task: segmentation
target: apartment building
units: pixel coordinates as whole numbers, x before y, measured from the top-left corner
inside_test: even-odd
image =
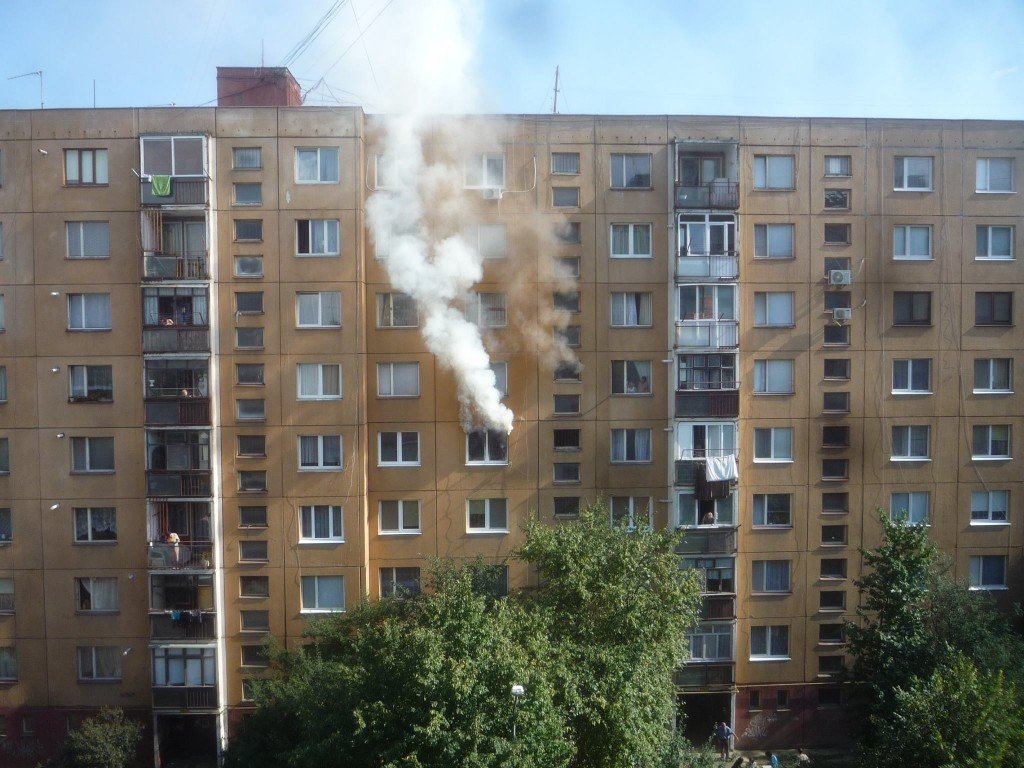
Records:
[[[741,746],[825,743],[842,739],[843,621],[854,615],[860,548],[878,543],[876,507],[928,526],[958,575],[1007,605],[1021,598],[1024,493],[1015,468],[1024,429],[1012,371],[1022,340],[1015,324],[1024,207],[1016,193],[1024,155],[1024,124],[994,122],[713,117],[503,116],[458,119],[483,141],[462,155],[464,234],[483,256],[483,277],[461,306],[482,329],[503,401],[516,414],[512,434],[463,430],[454,376],[426,349],[417,308],[387,277],[388,241],[367,231],[366,202],[389,187],[381,155],[385,121],[355,108],[304,108],[286,71],[221,70],[219,107],[6,111],[0,122],[0,753],[30,763],[100,705],[122,706],[150,722],[155,764],[216,756],[250,705],[247,681],[262,674],[265,636],[295,647],[311,614],[343,610],[361,598],[419,590],[426,557],[480,557],[504,565],[530,515],[557,525],[588,500],[602,497],[616,523],[687,528],[680,564],[703,572],[704,612],[677,680],[691,734],[703,739],[716,718],[733,722]],[[552,360],[537,332],[566,341],[577,362]],[[426,132],[426,154],[440,156],[441,121]],[[531,576],[511,561],[507,586],[523,585]]]

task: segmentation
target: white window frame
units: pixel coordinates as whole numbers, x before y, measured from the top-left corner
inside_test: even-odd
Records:
[[[719,663],[733,660],[734,632],[734,624],[730,622],[706,622],[698,625],[688,636],[689,656],[686,663]]]
[[[203,136],[194,134],[192,135],[152,135],[140,137],[140,153],[143,178],[147,180],[154,174],[146,168],[145,149],[147,140],[154,140],[158,141],[169,140],[171,144],[171,176],[177,178],[200,178],[208,176],[209,163],[207,142]],[[202,148],[203,164],[201,173],[185,174],[177,172],[176,149],[178,141],[193,141],[200,140]]]
[[[754,328],[786,328],[795,326],[795,296],[793,291],[755,291],[754,296]],[[777,302],[782,301],[782,297],[788,297],[788,321],[785,317],[781,321],[772,317],[772,310],[778,311]]]
[[[397,329],[414,328],[419,327],[418,307],[414,299],[409,295],[399,292],[385,292],[376,294],[376,327],[382,329],[399,328]],[[396,313],[395,308],[396,297],[406,300],[411,304],[411,323],[408,317],[401,317],[402,313]],[[407,322],[396,322],[396,316]]]
[[[339,505],[333,505],[316,504],[299,506],[299,530],[300,534],[299,543],[344,543],[344,519],[343,508]],[[321,508],[326,508],[328,513],[326,535],[318,535],[316,511]],[[306,536],[307,526],[308,520],[308,528],[314,535]]]
[[[750,628],[751,634],[750,638],[751,642],[749,661],[787,661],[791,660],[790,650],[789,625],[757,625]],[[754,653],[755,632],[759,632],[764,631],[764,643],[765,653]],[[785,653],[781,652],[781,647],[776,653],[776,646],[783,644],[784,636]],[[776,635],[782,636],[776,639]]]
[[[113,437],[107,436],[76,436],[71,438],[71,450],[72,454],[71,465],[71,472],[78,474],[110,474],[115,471],[116,463],[116,443]],[[114,462],[110,468],[94,469],[91,466],[92,441],[97,439],[110,440],[113,447],[111,455]],[[83,468],[75,467],[74,461],[75,449],[74,451],[75,441],[84,441],[85,451],[85,460],[86,466]]]
[[[263,265],[263,256],[256,254],[248,254],[244,255],[235,255],[233,262],[233,275],[238,278],[247,279],[253,279],[262,278],[264,274]],[[245,272],[239,271],[239,265],[245,263],[250,263],[244,260],[258,260],[259,268],[258,272]]]
[[[779,529],[793,527],[793,495],[788,493],[757,493],[752,496],[751,517],[753,528]],[[787,514],[787,521],[783,523],[769,522],[769,497],[786,498]]]
[[[681,528],[701,528],[705,529],[718,527],[731,528],[736,526],[737,516],[736,494],[731,492],[726,498],[713,499],[714,511],[714,523],[704,523],[700,515],[699,501],[692,490],[682,490],[677,493],[676,502],[676,527]]]
[[[610,297],[611,303],[611,311],[609,320],[611,328],[647,328],[653,326],[653,293],[644,291],[635,291],[633,292],[612,292]],[[637,314],[637,322],[633,324],[626,322],[628,315],[627,309],[630,301],[636,303],[638,295],[640,298],[640,308]],[[616,303],[621,303],[620,315],[623,322],[616,324]],[[646,307],[651,317],[643,318],[644,302],[643,295],[648,297]]]
[[[470,459],[469,446],[470,433],[466,433],[465,449],[466,465],[471,466],[491,465],[498,466],[507,466],[509,463],[509,458],[508,436],[494,430],[477,430],[477,432],[482,432],[486,435],[484,443],[484,459]],[[491,446],[493,440],[504,440],[505,446],[505,459],[500,459],[491,458],[492,449]]]
[[[1004,555],[974,555],[969,558],[969,589],[973,591],[1000,591],[1008,589],[1007,582],[1008,558]],[[984,572],[986,560],[993,560],[998,559],[1002,561],[1002,582],[986,582]]]
[[[407,430],[400,431],[392,430],[385,430],[377,432],[377,445],[378,467],[421,466],[421,446],[420,435],[419,431]],[[396,440],[396,454],[398,458],[393,461],[383,459],[383,441],[385,435],[394,435]],[[403,456],[404,440],[405,435],[416,435],[416,460],[408,460]]]
[[[316,147],[296,147],[294,158],[295,184],[340,184],[340,147],[318,146]],[[301,178],[300,173],[300,166],[299,158],[301,153],[309,153],[316,152],[317,167],[316,178]],[[333,155],[333,168],[336,178],[332,179],[324,179],[325,171],[329,169],[330,157],[325,159],[325,155]]]
[[[76,655],[78,680],[83,682],[102,681],[121,681],[123,677],[122,658],[122,649],[118,646],[77,646]],[[115,670],[112,675],[100,675],[97,671],[100,666],[97,662],[97,651],[104,651],[113,658]],[[85,668],[84,662],[87,662],[91,670]],[[90,670],[93,674],[87,674]]]
[[[890,521],[907,525],[930,525],[930,493],[926,491],[895,491],[890,493]],[[906,517],[901,516],[905,511]],[[906,497],[905,501],[902,497]]]
[[[337,291],[329,291],[311,292],[301,291],[296,293],[295,307],[296,327],[300,329],[327,329],[342,328],[342,323],[341,293]],[[317,296],[317,323],[301,323],[300,298],[305,296]],[[335,324],[327,324],[323,323],[325,300],[325,296],[333,295],[338,297],[338,322]]]
[[[792,395],[795,391],[795,361],[791,359],[755,359],[754,364],[754,393],[770,395]],[[772,389],[767,386],[771,380],[770,369],[784,366],[788,371],[788,386],[784,389]]]
[[[933,261],[933,235],[931,225],[911,225],[894,225],[893,230],[893,259],[899,261]],[[922,230],[927,233],[927,249],[924,253],[911,252],[912,232]],[[903,244],[902,252],[899,248],[898,240],[902,237]]]
[[[609,230],[609,251],[611,259],[652,259],[653,245],[653,227],[651,223],[611,223]],[[614,249],[616,239],[615,235],[616,229],[625,227],[628,249],[625,253],[617,253]],[[646,229],[646,234],[648,247],[646,253],[638,249],[638,232],[642,229]]]
[[[421,569],[417,566],[387,566],[378,568],[379,582],[379,594],[381,598],[391,597],[400,598],[413,596],[421,594],[422,583]],[[403,587],[398,577],[400,571],[416,571],[415,588],[407,588]],[[391,588],[386,589],[386,585]]]
[[[925,462],[930,461],[930,425],[892,425],[891,430],[891,447],[890,462]],[[921,440],[920,430],[924,430],[925,446],[924,454],[916,453],[914,449],[914,443]],[[898,439],[905,443],[906,452],[897,454],[897,435],[903,435]]]
[[[891,393],[895,395],[932,395],[931,384],[931,358],[900,358],[892,360],[892,384]],[[914,388],[914,377],[915,369],[922,363],[926,364],[928,384],[924,389]],[[897,372],[898,368],[904,368],[908,387],[903,388],[897,387]]]
[[[385,536],[418,535],[422,532],[421,506],[419,501],[414,499],[388,499],[378,501],[378,535]],[[398,528],[392,529],[383,527],[383,515],[385,503],[393,503],[397,505],[396,509]],[[416,523],[415,527],[407,526],[407,504],[415,505],[415,517]]]
[[[297,258],[313,258],[336,257],[340,255],[340,240],[341,232],[339,219],[295,219],[295,254]],[[309,247],[309,251],[301,251],[299,232],[305,223],[307,243]],[[314,234],[315,229],[320,229],[319,235],[323,244],[323,250],[314,250],[315,239]],[[330,247],[333,234],[334,248]]]
[[[975,260],[980,261],[998,261],[1002,262],[1014,260],[1014,249],[1015,229],[1015,225],[1000,224],[995,225],[976,225],[976,253]],[[994,230],[1008,230],[1009,236],[1009,252],[1006,254],[993,254],[993,234]],[[985,243],[985,253],[978,253],[977,247],[979,236],[984,231]]]
[[[934,156],[925,156],[907,155],[894,157],[894,191],[925,192],[933,191],[934,177]],[[928,160],[927,186],[909,186],[909,179],[911,175],[909,169],[911,162],[917,160]],[[902,179],[902,187],[898,182],[897,173]]]
[[[791,223],[763,223],[754,225],[754,259],[777,259],[782,260],[795,258],[795,226]],[[773,235],[777,232],[786,232],[788,236],[788,251],[778,251],[779,243],[773,241]],[[763,249],[759,248],[763,239]]]
[[[85,576],[83,577],[75,577],[74,581],[75,595],[74,602],[76,613],[112,613],[120,611],[119,586],[117,577],[103,577]],[[115,586],[113,593],[113,605],[108,607],[100,608],[91,607],[87,609],[79,607],[79,582],[89,582],[89,592],[91,597],[95,592],[92,585],[96,581],[113,582]]]
[[[466,500],[466,532],[470,534],[491,533],[509,533],[509,506],[507,498],[497,497],[496,498],[470,499]],[[473,506],[483,503],[484,526],[472,526]],[[503,506],[504,524],[500,525],[492,521],[492,515],[498,511],[494,508]]]
[[[488,260],[497,260],[507,258],[508,254],[508,229],[506,223],[498,221],[479,222],[465,231],[464,236],[468,243],[472,245],[481,258]]]
[[[110,293],[93,292],[91,293],[71,293],[67,294],[68,321],[67,330],[80,332],[101,331],[110,331],[112,327]],[[86,305],[88,301],[99,301],[102,305],[104,297],[106,304],[106,324],[99,326],[86,326]],[[79,311],[75,312],[73,308],[76,298],[80,301]],[[81,325],[72,324],[77,320]]]
[[[654,449],[653,444],[653,434],[651,428],[611,428],[609,445],[610,451],[609,461],[613,464],[650,464],[653,460]],[[636,454],[637,438],[643,432],[647,433],[647,457],[627,458],[629,445],[632,441],[634,454]],[[621,458],[616,458],[617,451]]]
[[[634,397],[638,396],[643,397],[652,395],[653,364],[651,360],[643,360],[625,359],[625,360],[611,360],[611,395],[616,396]],[[634,366],[639,378],[631,391],[629,377],[629,365]],[[647,381],[646,391],[641,388],[641,383],[645,377]],[[646,377],[643,373],[643,366],[646,366]],[[621,376],[616,375],[618,372]]]
[[[791,154],[755,154],[753,160],[754,166],[754,179],[753,188],[757,190],[766,191],[776,190],[781,191],[791,191],[795,189],[795,156]],[[771,167],[780,163],[788,166],[788,184],[784,185],[770,183],[769,179],[773,172]],[[778,173],[780,169],[776,169],[773,173]]]
[[[340,363],[299,363],[296,367],[297,378],[296,383],[296,400],[303,401],[340,400],[343,396],[342,367]],[[318,393],[314,395],[302,395],[302,371],[304,367],[317,369],[316,379],[318,384]],[[337,369],[338,394],[325,393],[325,371],[330,368]]]
[[[486,189],[491,188],[504,189],[506,185],[506,177],[507,173],[505,153],[500,151],[474,154],[466,158],[463,165],[463,185],[465,189]],[[500,158],[501,165],[501,180],[490,178],[488,164]],[[471,172],[472,165],[478,165],[479,180],[471,178],[477,172]]]
[[[504,361],[492,361],[490,363],[490,367],[495,376],[495,388],[503,398],[508,396],[508,363]]]
[[[976,177],[975,192],[981,194],[1005,194],[1014,192],[1014,161],[1012,157],[986,157],[976,159]],[[991,171],[992,161],[1001,161],[1007,163],[1009,167],[1008,188],[992,189]]]
[[[617,190],[627,190],[634,189],[645,190],[652,189],[653,181],[653,158],[651,153],[612,153],[610,159],[610,189]],[[626,177],[627,169],[627,158],[632,158],[632,163],[637,163],[640,158],[646,158],[647,166],[647,185],[630,184],[631,179]],[[636,172],[635,166],[633,178],[641,177],[646,174]],[[616,184],[618,174],[620,183]]]
[[[1010,490],[982,490],[971,492],[971,503],[970,526],[1006,526],[1010,524],[1009,516],[1010,512],[1011,494]],[[1001,513],[1001,517],[993,515]],[[1002,499],[998,503],[995,499]],[[983,513],[977,517],[976,513]]]
[[[391,362],[377,362],[377,398],[399,398],[420,397],[420,366],[418,361],[395,361]],[[394,374],[395,366],[415,366],[416,376],[416,384],[415,393],[409,394],[394,394],[395,384],[395,379]],[[385,381],[387,381],[390,394],[383,393],[381,385]],[[387,373],[383,378],[382,373]]]
[[[65,234],[66,244],[65,255],[68,260],[85,260],[110,259],[110,229],[108,220],[76,220],[74,221],[65,221]],[[86,235],[85,229],[90,225],[94,226],[103,225],[99,228],[105,229],[107,250],[103,253],[85,253]],[[72,230],[77,230],[79,248],[77,253],[72,253]]]
[[[502,292],[484,291],[475,291],[470,294],[466,309],[467,319],[481,328],[503,328],[507,326],[508,315],[506,294]]]
[[[1007,358],[975,358],[973,367],[974,385],[972,391],[973,394],[1013,394],[1013,357]],[[1004,388],[993,387],[993,383],[995,378],[994,371],[997,362],[1005,362],[1007,366],[1007,386]],[[978,371],[978,365],[981,361],[987,363],[987,370],[988,387],[979,387],[977,375]]]
[[[113,373],[112,366],[106,365],[72,365],[68,366],[69,376],[69,401],[78,402],[84,402],[92,400],[88,395],[92,390],[90,383],[90,369],[105,368],[110,369],[111,397],[95,398],[94,402],[111,402],[113,398]],[[76,385],[82,385],[82,390],[76,391]],[[82,374],[77,374],[80,369]]]
[[[341,435],[319,435],[297,435],[297,463],[299,472],[339,472],[344,470],[343,440]],[[316,440],[317,454],[317,463],[313,465],[302,465],[302,443],[304,439],[312,438]],[[336,439],[338,443],[338,465],[325,465],[325,441],[330,440]]]
[[[787,559],[773,559],[771,560],[752,560],[751,565],[751,592],[755,594],[787,594],[792,592],[792,562]],[[776,564],[784,564],[786,570],[785,587],[777,589],[767,589],[768,565],[769,563]]]
[[[824,159],[824,176],[831,177],[847,178],[852,176],[852,157],[849,155],[826,155]],[[835,164],[839,166],[839,172],[830,172],[829,167],[832,160],[836,160]]]
[[[971,437],[972,445],[972,460],[977,461],[1000,461],[1012,458],[1012,427],[1007,424],[987,424],[985,425],[973,425]],[[993,443],[992,430],[995,428],[1005,428],[1006,432],[1007,454],[992,454],[992,447]],[[978,454],[974,453],[974,430],[979,428],[987,430],[987,443],[989,452],[984,454]]]
[[[754,431],[754,463],[791,463],[794,461],[793,456],[793,443],[794,431],[792,427],[757,427]],[[765,430],[769,430],[770,456],[757,456],[757,433]],[[789,432],[789,455],[787,456],[781,453],[783,446],[777,445],[776,435],[780,435],[786,432]]]
[[[346,611],[345,600],[345,575],[327,574],[322,575],[305,575],[301,576],[300,587],[300,595],[301,607],[300,611],[302,614],[323,613],[340,613]],[[340,607],[320,607],[319,602],[320,579],[339,579],[341,586],[342,603]],[[314,586],[314,599],[315,605],[306,607],[304,599],[305,593],[304,585],[307,579],[312,579]]]
[[[608,500],[609,510],[609,520],[612,525],[621,525],[624,521],[626,530],[635,531],[641,528],[648,530],[653,529],[653,498],[644,496],[610,496]],[[617,502],[625,502],[624,514],[617,519],[615,506]],[[646,506],[646,514],[642,508]]]
[[[76,544],[113,544],[118,541],[117,534],[117,518],[116,507],[93,507],[72,507],[73,538]],[[92,519],[94,510],[101,510],[110,510],[113,514],[114,526],[113,531],[114,537],[109,539],[94,539]],[[86,538],[78,538],[78,519],[80,514],[84,514],[86,526]]]

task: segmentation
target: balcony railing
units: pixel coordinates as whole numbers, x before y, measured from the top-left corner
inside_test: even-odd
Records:
[[[172,177],[169,196],[160,196],[153,194],[151,178],[146,177],[141,180],[141,204],[148,206],[152,205],[199,206],[206,205],[208,198],[208,185],[206,177]]]
[[[205,326],[162,326],[158,327],[143,327],[143,351],[148,353],[175,352],[208,352],[210,348],[209,328]]]
[[[688,665],[681,669],[677,669],[674,674],[674,681],[676,686],[682,688],[716,688],[731,687],[734,683],[734,666],[730,664],[697,664]]]
[[[150,280],[154,279],[201,280],[209,279],[206,256],[186,256],[147,254],[144,257],[144,279]]]
[[[150,639],[155,640],[211,640],[216,639],[216,613],[191,611],[173,611],[175,612],[150,613]]]
[[[717,620],[732,619],[736,617],[735,597],[731,596],[714,595],[704,597],[700,611],[700,620]]]
[[[154,425],[204,426],[211,424],[210,417],[210,401],[206,398],[182,398],[178,399],[156,398],[147,398],[145,402],[145,425]]]
[[[167,709],[216,709],[218,705],[217,700],[217,688],[214,684],[209,686],[153,686],[153,707]]]
[[[715,180],[701,185],[691,186],[676,184],[676,208],[705,209],[737,209],[739,205],[739,186],[738,182],[722,180]]]
[[[739,402],[738,391],[734,389],[717,391],[699,390],[680,390],[675,393],[675,417],[680,418],[694,418],[710,417],[733,418],[738,417]]]
[[[722,280],[734,280],[738,278],[739,268],[738,257],[736,253],[705,254],[688,252],[678,255],[676,262],[676,278],[683,280],[694,278],[706,278]]]
[[[211,496],[211,472],[207,470],[147,470],[147,496],[154,497],[193,498],[203,498]]]
[[[148,563],[150,569],[198,569],[203,570],[212,568],[212,542],[206,541],[183,541],[176,545],[164,542],[148,542]]]
[[[701,349],[735,349],[738,345],[738,320],[676,320],[676,346]]]
[[[708,528],[704,529],[697,528],[686,531],[685,538],[676,548],[676,552],[680,554],[734,554],[737,550],[737,534],[735,529]]]

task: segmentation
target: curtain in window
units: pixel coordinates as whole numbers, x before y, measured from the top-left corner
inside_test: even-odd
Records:
[[[787,257],[793,255],[793,225],[770,225],[767,229],[767,255],[771,257]]]
[[[114,578],[95,578],[91,580],[91,606],[92,610],[115,610],[118,606],[117,580]]]
[[[297,294],[298,316],[299,325],[306,326],[318,325],[320,307],[319,294],[301,294]]]
[[[397,363],[392,365],[392,390],[389,394],[397,396],[412,396],[417,394],[418,390],[418,364],[414,363],[400,364]]]
[[[297,159],[297,174],[298,180],[305,181],[314,181],[318,179],[318,153],[316,149],[296,149]]]
[[[322,378],[322,391],[324,395],[331,395],[335,396],[340,395],[341,388],[340,375],[340,365],[329,364],[320,366]]]
[[[102,508],[93,508],[91,514],[91,523],[93,534],[93,539],[104,540],[112,540],[116,539],[116,513],[114,509],[104,507]]]
[[[319,576],[317,588],[318,596],[318,608],[344,608],[344,579],[340,576]]]
[[[300,436],[300,466],[317,466],[319,458],[318,445],[318,440],[316,436]]]
[[[788,591],[789,587],[789,565],[788,561],[765,561],[765,591]]]
[[[88,390],[87,394],[96,392],[106,394],[111,393],[113,388],[112,375],[112,366],[90,366],[88,369]],[[73,369],[80,369],[83,374],[83,378],[86,371],[86,366],[73,366]]]
[[[76,510],[75,523],[75,537],[77,541],[86,541],[89,537],[90,527],[87,509]]]
[[[651,254],[651,230],[649,225],[633,225],[634,244],[633,253],[636,255],[647,255]]]
[[[623,224],[612,225],[612,255],[624,255],[629,253],[629,225]]]
[[[634,442],[634,456],[636,461],[649,461],[651,457],[651,430],[643,429],[634,430],[633,444]]]
[[[792,156],[772,156],[766,158],[767,162],[767,186],[770,188],[776,188],[787,189],[793,187],[794,169]]]
[[[255,148],[234,148],[234,164],[235,168],[256,169],[260,167],[261,163],[261,149],[257,147]]]
[[[18,666],[16,649],[12,647],[0,647],[0,678],[5,679],[13,680],[18,678]]]
[[[300,364],[298,367],[298,384],[300,397],[315,397],[319,395],[320,373],[320,366],[316,364]]]
[[[552,173],[559,174],[579,174],[579,153],[552,153]]]
[[[315,253],[322,254],[327,252],[327,247],[326,238],[328,222],[323,220],[311,220],[309,224],[311,232],[312,242],[310,252]]]
[[[162,252],[169,255],[181,255],[183,252],[183,237],[182,222],[178,221],[169,221],[165,220],[163,224],[162,237],[163,235]]]
[[[840,176],[848,174],[846,160],[845,156],[827,156],[825,159],[825,171],[826,175],[835,175]]]
[[[94,661],[94,676],[98,678],[121,678],[121,652],[119,648],[111,646],[100,646],[91,649]]]
[[[110,328],[110,298],[109,294],[81,294],[84,310],[84,328]]]
[[[336,292],[324,292],[319,294],[321,305],[321,324],[334,326],[340,325],[341,321],[340,314],[341,310],[340,303],[340,294]]]
[[[337,467],[341,466],[341,441],[339,436],[322,436],[323,452],[323,466]]]

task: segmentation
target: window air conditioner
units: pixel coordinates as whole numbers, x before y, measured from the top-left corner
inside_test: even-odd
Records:
[[[828,281],[830,286],[846,286],[851,284],[852,280],[852,274],[850,270],[829,270]]]
[[[488,200],[500,200],[502,197],[502,190],[499,188],[484,188],[482,191],[482,195],[483,199]]]
[[[852,308],[836,308],[832,310],[833,319],[837,322],[846,322],[852,320]]]

